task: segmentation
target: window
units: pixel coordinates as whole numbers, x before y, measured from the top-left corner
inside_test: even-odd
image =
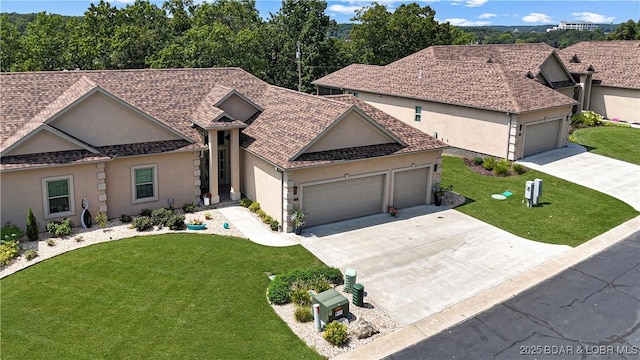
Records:
[[[421,115],[422,107],[420,106],[416,106],[415,109],[415,120],[416,122],[420,122],[421,120]]]
[[[132,202],[137,203],[153,201],[158,201],[157,171],[157,167],[156,163],[151,165],[144,165],[134,166],[131,168],[132,188]]]
[[[57,217],[70,216],[75,214],[73,190],[73,178],[70,174],[66,176],[62,176],[45,178],[42,179],[43,195],[44,213],[46,219]]]

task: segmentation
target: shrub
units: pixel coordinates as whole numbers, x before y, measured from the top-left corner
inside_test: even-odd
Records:
[[[142,216],[151,217],[152,213],[152,210],[148,208],[144,208],[140,211],[139,215]]]
[[[313,315],[312,308],[309,306],[297,306],[294,312],[294,316],[296,320],[297,321],[303,323],[309,322],[313,320]]]
[[[278,305],[289,303],[291,301],[290,292],[290,283],[282,280],[279,276],[276,276],[273,281],[272,280],[268,289],[268,300],[272,303]]]
[[[348,338],[347,331],[347,325],[334,321],[333,321],[325,326],[325,331],[323,335],[323,338],[333,345],[338,346],[343,344],[347,342]]]
[[[28,211],[27,224],[27,238],[31,241],[37,241],[39,236],[38,226],[37,225],[37,221],[33,213],[31,208],[30,207]]]
[[[153,228],[153,224],[150,216],[140,216],[133,219],[132,226],[138,231],[145,231],[150,229]]]
[[[333,267],[323,266],[318,266],[311,269],[316,274],[321,276],[328,280],[331,283],[335,285],[342,285],[344,280],[343,275],[339,269]]]
[[[327,279],[322,276],[316,276],[310,283],[311,287],[317,292],[315,293],[320,293],[330,289],[332,288],[331,283]]]
[[[256,213],[260,219],[264,219],[267,215],[265,211],[261,209],[258,209],[256,212]]]
[[[509,175],[510,167],[511,169],[511,164],[508,160],[504,159],[502,159],[496,163],[493,170],[496,174],[500,176],[504,176]]]
[[[151,221],[154,226],[158,226],[160,228],[167,226],[168,219],[173,215],[173,211],[168,209],[162,208],[160,208],[153,211],[151,217]]]
[[[271,223],[274,219],[269,215],[264,214],[266,215],[262,218],[263,223],[267,224],[271,224]]]
[[[95,220],[101,229],[102,228],[106,227],[107,223],[107,217],[106,213],[101,211],[96,215]]]
[[[476,165],[482,165],[484,161],[485,160],[481,157],[474,157],[473,162]]]
[[[76,242],[82,242],[84,240],[83,237],[84,236],[76,236],[75,239]]]
[[[195,211],[196,207],[195,203],[193,202],[189,202],[191,203],[186,203],[182,205],[182,210],[186,213],[192,213]]]
[[[20,240],[24,235],[24,231],[18,226],[10,222],[6,222],[4,226],[1,229],[0,243],[4,241],[15,240]]]
[[[169,229],[174,230],[183,230],[186,226],[184,220],[185,222],[185,216],[182,214],[174,214],[167,220],[166,225]]]
[[[59,237],[57,238],[66,237],[71,234],[73,225],[72,221],[68,218],[64,218],[63,220],[54,220],[49,222],[46,227],[49,233],[54,237]]]
[[[486,158],[485,158],[482,164],[483,167],[487,170],[492,171],[496,164],[496,159],[492,157],[488,157]]]
[[[38,256],[38,255],[37,251],[33,249],[30,249],[24,252],[24,256],[26,260],[31,260]]]
[[[590,110],[573,115],[571,119],[571,125],[578,125],[590,127],[597,126],[601,125],[603,119],[602,115],[596,113]]]
[[[256,212],[261,209],[260,206],[261,205],[257,202],[252,202],[248,208],[250,211],[255,213]]]
[[[272,220],[269,225],[270,225],[270,229],[273,231],[278,231],[279,229],[279,222],[275,220]]]
[[[19,247],[19,241],[15,240],[10,240],[4,241],[0,244],[0,266],[5,266],[11,263],[12,260],[18,256],[20,248]]]
[[[56,244],[55,240],[51,239],[48,239],[46,243],[47,243],[48,246],[52,247],[56,245]]]
[[[239,201],[240,205],[246,208],[250,207],[252,205],[253,201],[249,199],[245,198],[240,200]]]
[[[513,170],[519,175],[524,174],[527,170],[528,169],[524,166],[518,163],[514,163],[512,166]]]
[[[205,211],[204,216],[206,220],[211,220],[212,218],[212,214],[210,212],[206,212]]]
[[[133,220],[132,219],[131,215],[127,214],[121,214],[120,217],[120,221],[123,223],[129,223]]]
[[[291,286],[291,295],[290,295],[292,302],[298,305],[303,306],[310,306],[312,303],[312,299],[309,293],[309,289],[304,282],[299,281],[295,283]]]

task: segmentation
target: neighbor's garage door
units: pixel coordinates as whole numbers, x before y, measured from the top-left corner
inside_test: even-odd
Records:
[[[398,208],[406,207],[423,204],[427,203],[427,191],[429,168],[422,168],[404,171],[399,171],[394,173],[393,205]]]
[[[525,132],[524,157],[548,150],[557,148],[560,130],[561,128],[561,120],[553,121],[530,125],[526,125]]]
[[[310,186],[304,186],[302,191],[302,205],[306,215],[306,226],[312,226],[354,218],[382,212],[383,198],[384,175],[377,175]]]

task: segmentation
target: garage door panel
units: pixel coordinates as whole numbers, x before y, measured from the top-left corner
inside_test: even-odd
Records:
[[[548,150],[557,148],[559,135],[561,128],[561,120],[553,121],[530,125],[526,125],[525,133],[524,156],[527,156]]]
[[[426,203],[427,197],[428,174],[429,168],[421,168],[417,169],[404,171],[399,171],[394,173],[393,205],[398,208],[413,206]]]
[[[353,179],[303,187],[303,209],[306,215],[307,226],[312,226],[354,218],[382,212],[384,188],[384,174]]]

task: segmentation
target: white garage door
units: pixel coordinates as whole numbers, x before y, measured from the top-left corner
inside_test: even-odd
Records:
[[[394,173],[393,205],[398,208],[407,207],[427,203],[427,194],[428,176],[430,168],[421,168],[404,171],[399,171]]]
[[[329,223],[364,216],[383,212],[384,175],[376,175],[310,186],[304,186],[302,192],[302,206],[306,215],[306,226],[311,226]]]
[[[548,150],[557,148],[560,130],[561,130],[561,120],[553,121],[530,125],[526,125],[525,132],[524,157]]]

